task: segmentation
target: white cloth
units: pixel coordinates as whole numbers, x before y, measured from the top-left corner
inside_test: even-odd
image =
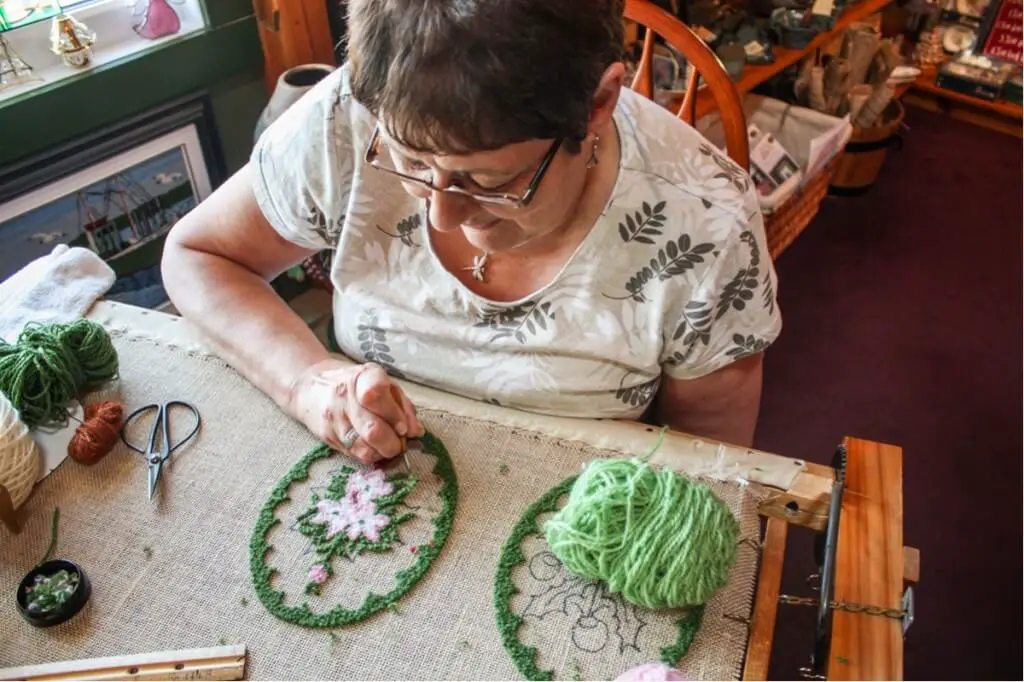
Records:
[[[377,362],[396,376],[461,395],[533,412],[576,417],[637,418],[649,407],[664,377],[679,380],[697,379],[771,345],[783,325],[776,300],[777,280],[767,248],[764,225],[751,177],[698,133],[658,105],[624,88],[614,115],[621,151],[617,182],[604,212],[554,281],[519,301],[499,302],[475,294],[448,272],[433,251],[425,202],[406,193],[394,176],[367,168],[363,158],[375,122],[372,115],[352,97],[344,67],[322,81],[264,131],[252,154],[255,197],[272,227],[287,240],[311,249],[333,249],[334,331],[340,349],[352,359]],[[545,178],[537,195],[559,191]]]
[[[115,280],[115,274],[108,264],[93,252],[85,248],[60,244],[51,253],[33,261],[0,284],[0,338],[10,343],[14,343],[27,322],[34,321],[45,323],[66,323],[82,318],[92,305],[110,289]]]

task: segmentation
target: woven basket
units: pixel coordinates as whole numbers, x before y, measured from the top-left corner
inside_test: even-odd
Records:
[[[332,293],[334,288],[331,279],[331,267],[334,251],[330,249],[326,249],[305,259],[301,264],[302,270],[313,286]]]
[[[817,213],[824,198],[828,194],[830,182],[843,155],[841,151],[814,176],[770,214],[765,216],[765,227],[769,249],[772,259],[776,259],[810,223]]]
[[[812,139],[826,140],[824,150],[835,148],[832,158],[820,165],[813,175],[805,175],[799,188],[780,204],[774,206],[765,214],[764,221],[771,257],[775,258],[785,250],[808,225],[818,212],[821,202],[828,192],[830,182],[836,170],[852,126],[842,119],[772,98],[748,93],[742,100],[746,123],[756,125],[761,132],[773,135],[806,173],[811,160]],[[720,114],[714,110],[699,120],[696,127],[707,139],[720,148],[724,148],[725,133]]]

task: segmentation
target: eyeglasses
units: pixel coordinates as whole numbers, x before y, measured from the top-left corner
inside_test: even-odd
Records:
[[[499,192],[473,191],[454,184],[443,187],[436,186],[430,179],[406,173],[387,165],[381,161],[382,154],[380,148],[381,143],[379,126],[376,125],[365,155],[365,161],[373,168],[396,176],[407,182],[414,183],[432,191],[453,193],[465,196],[481,203],[521,208],[529,204],[532,200],[540,183],[561,146],[561,139],[555,140],[544,157],[525,191],[520,195]],[[432,175],[432,171],[426,170],[427,174]]]

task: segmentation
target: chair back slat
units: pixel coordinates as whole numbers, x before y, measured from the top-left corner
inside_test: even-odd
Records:
[[[686,93],[677,114],[684,121],[693,126],[695,117],[698,77],[702,77],[713,98],[722,121],[727,155],[743,168],[749,170],[749,149],[745,117],[740,96],[727,72],[719,59],[697,34],[680,20],[648,0],[625,0],[625,17],[646,29],[641,58],[631,88],[648,98],[654,97],[653,73],[654,35],[660,36],[670,45],[681,53],[692,67],[687,78]]]

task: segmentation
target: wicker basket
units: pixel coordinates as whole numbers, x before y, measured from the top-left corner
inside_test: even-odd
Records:
[[[768,209],[762,205],[769,250],[773,259],[782,253],[809,224],[819,210],[821,202],[828,193],[830,182],[836,171],[845,143],[852,131],[852,125],[842,119],[761,95],[748,94],[743,97],[744,113],[747,123],[756,125],[762,132],[773,135],[799,164],[805,175],[812,160],[812,140],[823,150],[833,150],[827,161],[820,154],[813,163],[816,168],[802,178],[799,187],[779,204]],[[720,147],[724,147],[724,129],[718,112],[712,112],[698,121],[696,128],[710,141]]]
[[[309,257],[302,262],[301,267],[305,275],[309,280],[312,286],[325,290],[332,293],[334,289],[331,279],[331,265],[334,254],[334,250],[330,249],[326,249]]]
[[[828,193],[831,180],[842,157],[842,153],[837,155],[799,189],[770,214],[765,216],[764,221],[769,251],[773,259],[778,257],[810,223],[817,213],[824,198]]]

